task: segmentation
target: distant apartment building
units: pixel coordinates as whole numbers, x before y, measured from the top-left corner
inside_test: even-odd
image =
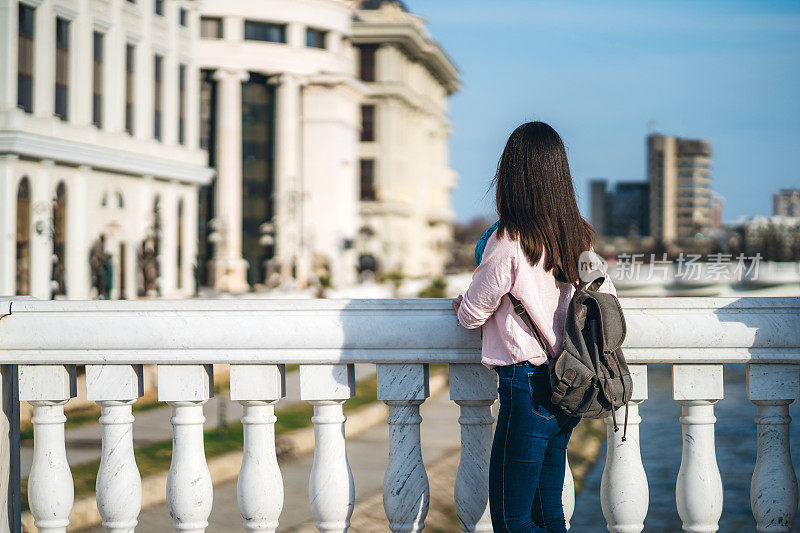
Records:
[[[185,0],[87,1],[77,0],[0,0],[0,247],[0,295],[31,295],[38,298],[131,298],[155,295],[178,297],[193,295],[198,187],[209,182],[214,171],[207,167],[207,155],[198,145],[198,69],[193,50],[200,30],[196,2]]]
[[[641,237],[649,235],[649,186],[647,182],[620,182],[615,184],[613,189],[609,189],[607,181],[602,179],[590,181],[591,205],[591,221],[598,235],[608,237]]]
[[[453,212],[450,193],[456,184],[456,174],[448,163],[448,141],[451,128],[448,116],[448,97],[459,88],[458,70],[427,30],[424,19],[409,12],[400,1],[368,0],[362,3],[353,25],[353,42],[355,46],[358,77],[367,87],[361,107],[362,124],[359,148],[360,217],[361,223],[357,245],[360,270],[373,269],[415,277],[441,275],[451,255]]]
[[[800,217],[800,189],[795,188],[793,189],[784,189],[780,191],[772,196],[772,212],[773,216]]]
[[[594,179],[590,181],[590,215],[591,223],[596,232],[600,236],[606,236],[607,232],[606,221],[608,217],[607,212],[607,192],[608,184],[607,180],[601,179]]]
[[[715,192],[712,192],[711,200],[710,223],[711,230],[718,230],[723,228],[724,223],[723,219],[724,203],[724,198]]]
[[[652,134],[647,137],[647,169],[649,181],[650,211],[650,233],[658,241],[665,243],[678,243],[707,238],[712,226],[711,156],[712,152],[710,143],[705,140],[684,139],[672,136],[657,134]]]

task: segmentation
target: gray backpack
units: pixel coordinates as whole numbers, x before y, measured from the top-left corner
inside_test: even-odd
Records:
[[[627,430],[628,402],[631,398],[633,383],[621,347],[626,331],[625,319],[617,298],[611,294],[597,292],[604,279],[600,278],[593,281],[589,286],[584,282],[574,284],[576,290],[569,305],[564,329],[561,353],[553,360],[547,345],[521,302],[509,294],[516,313],[531,330],[539,343],[551,359],[548,365],[549,382],[552,388],[552,403],[558,406],[567,414],[583,418],[603,418],[612,415],[614,430],[618,430],[615,413],[622,405],[626,406],[624,426]],[[626,438],[624,430],[622,440]]]

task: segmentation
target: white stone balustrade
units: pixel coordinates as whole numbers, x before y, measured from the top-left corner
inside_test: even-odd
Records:
[[[429,483],[422,456],[420,432],[420,406],[429,395],[429,370],[427,364],[378,364],[377,369],[377,395],[389,408],[388,422],[390,434],[389,458],[383,485],[383,504],[392,532],[418,532],[424,529],[430,500]]]
[[[323,533],[345,533],[349,527],[355,501],[355,484],[346,453],[344,402],[355,394],[354,365],[328,365],[300,366],[301,399],[308,401],[314,406],[313,422],[315,435],[314,457],[309,483],[309,499],[318,530]]]
[[[284,395],[284,364],[300,364],[301,398],[314,406],[315,456],[309,483],[311,509],[320,532],[347,532],[355,501],[354,480],[347,459],[343,404],[354,394],[354,363],[378,364],[378,398],[389,406],[389,463],[385,476],[384,508],[392,531],[422,531],[430,495],[420,439],[420,407],[428,396],[428,364],[450,363],[450,397],[460,408],[461,456],[454,491],[462,531],[491,532],[487,501],[488,466],[497,376],[480,365],[480,333],[458,327],[447,300],[381,300],[47,301],[8,299],[0,301],[0,381],[2,406],[0,452],[0,531],[20,529],[18,399],[33,404],[34,458],[28,485],[29,506],[40,531],[66,531],[73,502],[73,487],[64,441],[64,404],[75,395],[75,365],[87,365],[87,397],[101,405],[102,446],[96,498],[105,528],[113,532],[133,531],[141,505],[141,482],[132,451],[132,405],[141,394],[141,364],[158,364],[159,398],[173,406],[173,456],[167,483],[168,505],[176,531],[205,531],[214,496],[203,445],[203,404],[213,395],[212,363],[231,363],[231,398],[243,404],[244,449],[238,487],[238,502],[246,531],[275,532],[283,504],[283,486],[274,446],[275,403]],[[791,532],[798,504],[798,487],[790,456],[788,407],[800,393],[800,298],[623,298],[628,333],[623,347],[635,381],[628,417],[627,441],[610,427],[600,496],[609,532],[642,532],[648,508],[648,487],[639,447],[660,444],[639,441],[639,404],[647,399],[647,363],[673,364],[673,397],[682,407],[682,462],[676,481],[676,505],[686,533],[717,531],[722,509],[722,481],[716,464],[714,403],[723,397],[723,364],[748,363],[747,397],[757,406],[757,459],[751,482],[751,506],[759,532]],[[563,503],[568,521],[575,505],[570,472],[567,465]]]
[[[284,494],[282,476],[278,465],[275,446],[275,423],[274,404],[285,395],[285,365],[232,365],[230,369],[230,398],[243,405],[243,458],[237,485],[237,499],[247,532],[265,532],[272,533],[276,530],[283,505]]]
[[[562,492],[562,507],[564,514],[566,528],[569,530],[571,526],[570,524],[575,508],[575,489],[574,478],[567,458],[565,462],[565,473],[564,484]]]
[[[491,408],[498,396],[497,374],[479,364],[450,365],[449,375],[450,381],[450,399],[460,406],[461,446],[461,455],[454,488],[454,499],[463,532],[492,532],[492,527],[489,513],[488,496],[489,463],[494,419]]]
[[[673,369],[673,399],[681,404],[682,414],[680,421],[682,425],[682,457],[676,483],[676,502],[678,513],[683,523],[683,530],[688,533],[712,533],[718,530],[718,522],[722,512],[723,500],[722,482],[717,465],[714,432],[714,403],[723,398],[723,365],[698,365],[674,364]]]
[[[28,480],[28,491],[29,505],[39,531],[43,533],[65,533],[69,524],[69,517],[74,501],[74,484],[66,456],[64,403],[76,395],[76,374],[74,365],[19,365],[19,391],[20,401],[28,401],[33,407],[32,423],[34,430],[34,445],[33,460]]]
[[[158,398],[172,406],[173,446],[172,459],[168,473],[166,491],[168,508],[177,532],[201,533],[205,531],[212,506],[213,494],[212,481],[205,457],[203,427],[205,420],[202,407],[213,395],[213,371],[211,365],[158,365]]]
[[[752,478],[750,492],[751,507],[760,533],[791,532],[798,505],[798,487],[789,449],[789,424],[791,420],[787,408],[800,394],[800,368],[795,365],[777,365],[747,364],[747,393],[749,398],[757,407],[757,459]]]
[[[132,405],[143,393],[143,382],[142,365],[86,365],[87,399],[95,401],[101,406],[101,415],[99,419],[102,429],[102,441],[101,460],[96,480],[96,498],[103,525],[109,533],[134,533],[142,503],[142,491],[141,478],[134,458]]]
[[[649,502],[649,490],[640,452],[639,429],[640,418],[638,409],[640,404],[648,398],[647,365],[630,365],[629,369],[633,379],[634,391],[628,406],[627,429],[623,426],[615,432],[612,416],[605,419],[607,435],[606,461],[601,480],[601,505],[610,533],[638,533],[643,530]],[[618,409],[616,414],[617,420],[625,420],[625,407]],[[626,441],[621,439],[626,435]]]

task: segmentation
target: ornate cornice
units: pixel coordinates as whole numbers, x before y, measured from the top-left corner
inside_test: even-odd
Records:
[[[214,169],[198,165],[183,163],[137,153],[133,153],[71,141],[18,131],[0,131],[0,154],[13,154],[32,159],[47,159],[74,166],[87,165],[97,169],[103,169],[131,175],[152,175],[157,178],[173,180],[198,185],[207,185],[215,174]]]

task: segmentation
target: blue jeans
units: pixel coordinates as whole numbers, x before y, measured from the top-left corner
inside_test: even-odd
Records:
[[[581,419],[565,414],[550,401],[551,393],[547,375],[547,366],[534,366],[524,363],[494,368],[499,376],[499,392],[500,406],[491,454],[489,478],[489,504],[494,532],[546,533],[566,533],[562,499],[567,444],[573,429]]]

